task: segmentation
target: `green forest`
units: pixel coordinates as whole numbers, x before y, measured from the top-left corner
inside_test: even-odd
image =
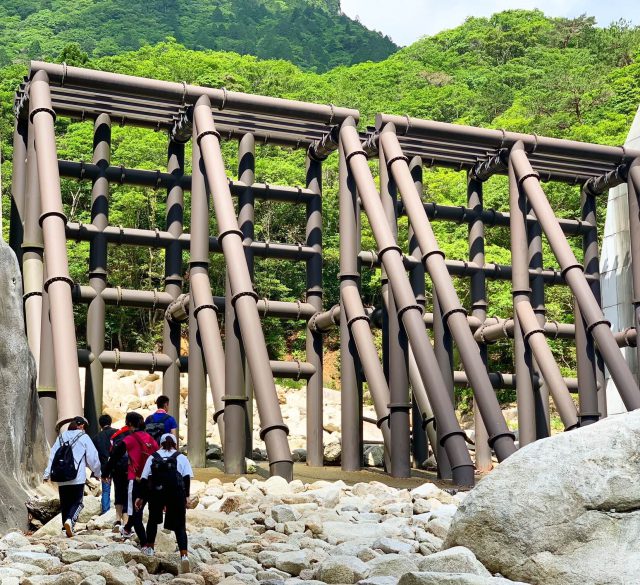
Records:
[[[362,128],[373,122],[376,111],[609,144],[622,144],[640,101],[640,29],[621,20],[601,29],[589,15],[573,19],[549,18],[539,11],[510,10],[485,18],[469,18],[462,26],[420,40],[375,63],[391,45],[379,35],[368,61],[350,65],[300,60],[293,45],[289,54],[280,53],[280,45],[264,42],[267,54],[258,49],[265,37],[254,37],[249,45],[224,44],[225,52],[211,50],[187,34],[186,27],[159,40],[152,10],[136,23],[137,36],[117,47],[83,34],[86,29],[48,22],[60,1],[26,0],[5,2],[0,9],[0,34],[11,37],[0,74],[3,196],[4,216],[8,218],[13,92],[27,69],[25,54],[110,71],[343,106],[360,109]],[[161,290],[164,264],[162,251],[111,246],[109,258],[109,284]],[[108,346],[130,350],[160,347],[162,313],[111,308],[108,312]],[[331,156],[324,165],[324,304],[328,308],[338,301],[338,268],[337,155]],[[164,193],[150,189],[114,186],[111,192],[110,223],[132,227],[164,226]],[[148,130],[114,127],[112,164],[160,170],[166,163],[167,136]],[[304,292],[303,264],[256,260],[255,286],[260,297],[284,300],[302,300]],[[256,239],[294,243],[304,239],[304,210],[285,204],[259,203],[256,212]],[[293,185],[304,185],[304,152],[261,145],[257,155],[256,181]],[[451,205],[466,204],[465,174],[450,170],[425,170],[425,199]],[[300,323],[269,321],[265,327],[272,356],[304,358],[304,332]],[[92,124],[61,120],[58,125],[59,158],[90,160]],[[467,225],[434,222],[435,233],[448,259],[467,259]],[[90,185],[64,180],[63,195],[70,221],[90,222]],[[576,218],[579,214],[579,187],[550,183],[544,187],[558,216]],[[565,286],[547,288],[548,319],[573,322],[572,298]],[[487,262],[510,264],[509,230],[494,227],[487,232]],[[333,5],[295,1],[254,2],[272,15],[298,9],[319,10],[335,21],[339,12]],[[508,317],[512,314],[510,284],[490,281],[488,314]],[[506,178],[494,177],[485,184],[485,206],[508,210]],[[88,244],[69,244],[71,276],[78,282],[86,283]],[[363,298],[367,304],[380,306],[380,272],[363,268]],[[513,372],[509,342],[489,346],[491,370]],[[552,348],[565,375],[575,375],[575,352],[567,342],[552,341]],[[215,255],[210,266],[214,295],[224,291],[223,260]],[[230,178],[237,177],[236,143],[225,143],[223,150]],[[36,19],[28,39],[14,32],[15,22]],[[77,10],[95,5],[119,6],[120,0],[85,0],[76,3]],[[365,221],[362,248],[370,251],[376,245]],[[455,285],[468,308],[468,282],[458,278]],[[329,36],[345,35],[344,22],[333,29],[317,28]],[[557,266],[545,241],[545,267]],[[407,223],[405,218],[400,223],[400,238],[406,248]],[[84,309],[77,309],[78,332],[82,339]],[[352,61],[363,57],[347,50],[351,39],[340,39]],[[195,30],[205,30],[195,13],[189,25]],[[600,222],[604,222],[605,198],[600,199]],[[213,5],[180,0],[177,4]],[[153,2],[172,9],[172,2]],[[187,193],[185,230],[189,221]],[[337,349],[333,338],[328,349]]]

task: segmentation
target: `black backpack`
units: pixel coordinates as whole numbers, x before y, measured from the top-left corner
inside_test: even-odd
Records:
[[[165,432],[165,422],[170,418],[170,414],[165,414],[161,419],[157,421],[153,421],[153,420],[145,425],[145,431],[154,438],[155,441],[159,444],[162,436]]]
[[[84,453],[79,463],[76,465],[73,453],[73,447],[77,442],[85,433],[81,432],[71,441],[62,441],[61,435],[59,439],[60,445],[56,451],[52,463],[50,477],[55,482],[66,482],[76,479],[82,460],[86,457]]]
[[[150,488],[155,491],[163,491],[173,493],[184,491],[184,484],[183,477],[178,473],[177,466],[177,458],[181,454],[177,451],[169,457],[164,458],[158,453],[153,453],[150,474],[151,478],[150,483]]]
[[[126,473],[128,469],[128,456],[126,452],[115,464],[114,469],[115,472]],[[111,450],[124,440],[124,438],[130,435],[132,433],[128,432],[126,433],[119,433],[116,437],[111,439]]]

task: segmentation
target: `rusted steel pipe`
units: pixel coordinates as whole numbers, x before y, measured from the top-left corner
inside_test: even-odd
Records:
[[[73,283],[69,277],[66,249],[65,229],[66,219],[63,211],[57,162],[54,124],[55,114],[51,108],[49,81],[45,72],[38,72],[34,76],[30,85],[31,118],[35,136],[35,145],[38,155],[38,173],[40,188],[42,214],[40,218],[46,252],[48,280],[44,284],[44,288],[48,291],[51,309],[50,314],[52,328],[58,402],[58,414],[61,420],[66,420],[83,413],[76,350],[76,341],[71,294],[71,287]]]
[[[489,441],[499,460],[503,460],[515,451],[514,436],[507,426],[481,360],[478,347],[468,326],[466,314],[459,301],[444,260],[444,254],[440,251],[429,221],[409,171],[407,160],[403,154],[393,127],[389,126],[382,131],[380,139],[389,160],[390,170],[397,184],[423,256],[423,263],[432,280],[445,316],[445,320],[457,345],[463,363],[468,374],[473,381],[473,390],[490,436]]]
[[[341,420],[346,422],[342,425],[342,443],[341,468],[345,471],[356,471],[361,469],[363,461],[362,388],[361,365],[356,347],[354,333],[349,325],[349,317],[340,319],[340,336]],[[357,194],[354,178],[349,168],[344,147],[340,143],[339,148],[339,215],[340,315],[346,315],[345,298],[352,288],[359,292],[360,278],[358,255],[360,248],[360,205]]]
[[[283,422],[268,357],[266,344],[261,326],[248,268],[244,256],[242,244],[242,234],[239,230],[220,149],[219,138],[214,125],[209,98],[204,95],[199,98],[194,110],[194,132],[199,145],[206,175],[212,194],[221,243],[227,264],[234,308],[238,318],[244,348],[254,384],[262,429],[261,436],[265,442],[269,458],[271,473],[292,480],[293,464],[287,439],[288,429]]]
[[[538,177],[531,167],[523,150],[515,150],[511,156],[519,183],[526,194],[531,205],[539,219],[544,232],[581,310],[584,319],[600,350],[624,403],[629,411],[640,407],[640,392],[634,379],[615,342],[614,337],[584,274],[582,267],[577,261],[554,216],[553,211],[540,185]]]
[[[308,151],[306,159],[306,187],[315,192],[317,196],[307,204],[306,213],[305,244],[316,252],[306,262],[306,302],[315,308],[315,315],[322,310],[323,301],[322,260],[322,163],[312,158]],[[306,432],[307,448],[307,465],[320,468],[323,464],[323,341],[321,333],[313,330],[309,319],[306,328],[306,357],[308,362],[314,365],[316,372],[308,381],[306,392],[307,424]]]
[[[364,209],[369,219],[378,248],[381,252],[381,259],[392,287],[395,297],[398,311],[414,353],[422,377],[429,393],[429,399],[437,420],[442,436],[441,441],[445,448],[453,469],[453,479],[456,484],[473,485],[473,465],[470,459],[463,433],[455,416],[453,405],[446,391],[444,382],[422,320],[421,309],[416,303],[402,260],[402,255],[394,240],[386,222],[384,211],[367,162],[366,153],[362,150],[359,137],[352,120],[348,120],[341,126],[340,137],[349,167],[354,177]],[[390,161],[396,156],[385,145],[385,151]],[[395,178],[402,194],[402,186],[396,176]],[[411,187],[415,190],[412,179],[409,172]],[[417,235],[417,226],[413,225]],[[424,210],[420,202],[420,209]]]
[[[469,174],[467,185],[467,203],[469,208],[473,209],[476,214],[477,219],[468,226],[469,261],[481,266],[485,264],[485,231],[482,219],[483,201],[483,191],[482,182]],[[488,442],[489,437],[477,403],[474,399],[475,447],[475,467],[480,472],[489,472],[493,466],[491,455],[491,449]],[[486,278],[484,272],[478,271],[471,278],[470,285],[471,307],[471,318],[477,319],[480,323],[484,323],[486,319],[487,301]],[[487,348],[485,344],[478,344],[480,355],[486,370],[487,368]]]
[[[87,344],[90,351],[98,356],[104,350],[105,336],[105,303],[100,293],[107,287],[107,240],[101,232],[108,224],[109,198],[109,185],[104,176],[104,169],[109,165],[111,153],[111,121],[109,116],[102,114],[96,119],[94,125],[93,150],[93,162],[102,172],[97,175],[93,183],[91,197],[91,214],[92,224],[98,232],[90,243],[89,260],[89,285],[96,293],[95,297],[90,301],[87,312]],[[85,394],[84,407],[85,417],[89,423],[89,432],[94,436],[100,429],[98,419],[102,413],[103,399],[103,366],[97,359],[90,365],[85,374]]]

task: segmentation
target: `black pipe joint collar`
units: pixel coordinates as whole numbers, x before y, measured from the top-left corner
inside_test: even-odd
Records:
[[[545,332],[543,328],[539,328],[532,329],[532,330],[525,333],[523,337],[524,342],[527,343],[530,337],[535,334],[540,333],[544,335]]]
[[[412,304],[401,308],[397,311],[398,319],[401,320],[404,313],[408,311],[409,310],[413,309],[417,310],[422,316],[424,308],[421,306],[417,304]]]
[[[446,259],[445,253],[441,250],[439,249],[435,249],[437,250],[432,250],[426,253],[422,256],[422,263],[424,264],[430,256],[435,255],[439,255],[444,259]]]
[[[561,274],[562,278],[566,278],[566,274],[571,270],[574,269],[578,269],[582,272],[584,273],[584,268],[582,264],[578,263],[574,264],[572,264],[568,266],[561,270]]]
[[[247,296],[251,297],[255,300],[256,304],[259,299],[258,294],[253,291],[241,291],[233,296],[231,300],[232,307],[236,305],[235,304],[240,297]]]
[[[506,432],[498,433],[490,436],[488,439],[488,443],[491,448],[493,448],[493,444],[499,439],[503,437],[507,437],[515,441],[515,435],[512,431],[508,431]]]
[[[351,160],[350,159],[356,155],[361,155],[365,157],[368,161],[368,156],[365,150],[354,150],[354,151],[350,153],[345,156],[345,159],[347,163]]]
[[[54,110],[50,108],[42,107],[40,108],[36,108],[30,113],[29,118],[31,123],[33,123],[33,120],[36,114],[43,112],[46,112],[50,114],[54,122],[56,121],[56,114]]]
[[[461,306],[452,309],[444,313],[442,317],[444,323],[446,324],[448,321],[449,317],[453,315],[455,313],[461,313],[466,317],[468,314],[467,310],[465,309]]]
[[[408,412],[412,407],[412,403],[397,402],[393,402],[386,405],[390,410],[399,411],[406,411]]]
[[[440,446],[444,446],[445,442],[450,438],[454,436],[459,436],[463,437],[466,442],[467,437],[465,432],[460,429],[461,430],[455,430],[443,435],[439,440],[439,442]]]
[[[60,281],[66,282],[73,290],[74,285],[74,281],[70,278],[65,276],[55,276],[50,278],[45,281],[43,287],[45,292],[48,292],[49,287],[53,282]]]
[[[606,325],[609,329],[611,328],[611,324],[608,320],[604,319],[600,319],[602,320],[598,320],[591,324],[588,324],[586,329],[588,334],[592,333],[593,329],[600,325]]]
[[[259,435],[260,439],[263,440],[267,433],[273,430],[279,429],[284,431],[286,435],[289,435],[289,429],[287,425],[283,423],[278,423],[270,425],[261,428]]]
[[[55,211],[49,211],[41,214],[39,218],[39,225],[42,227],[44,220],[51,216],[59,217],[64,223],[66,227],[67,222],[67,218],[65,214],[63,212]]]
[[[359,315],[352,318],[348,320],[347,325],[349,329],[350,329],[353,323],[359,320],[362,320],[370,324],[370,320],[369,317],[365,314],[362,315]]]
[[[379,250],[379,251],[377,255],[380,262],[382,262],[383,255],[388,252],[391,251],[395,251],[399,253],[402,257],[402,251],[400,247],[396,245],[392,245]]]
[[[221,138],[221,137],[219,132],[215,130],[206,130],[198,134],[196,140],[199,147],[200,145],[201,139],[206,136],[209,135],[215,136],[220,142]]]
[[[380,418],[376,421],[376,425],[378,428],[382,428],[383,424],[387,421],[389,420],[389,414],[386,415]]]
[[[249,398],[245,395],[223,395],[222,400],[225,404],[230,403],[240,404],[248,402]]]
[[[230,229],[223,232],[221,232],[218,236],[218,242],[220,246],[222,245],[222,241],[226,236],[234,234],[239,236],[240,238],[244,238],[244,236],[243,232],[239,229]]]
[[[217,423],[217,419],[222,415],[224,414],[224,408],[221,409],[216,411],[215,411],[213,415],[213,422],[216,423]]]
[[[525,180],[529,179],[530,178],[536,178],[539,182],[540,180],[540,174],[536,171],[532,171],[532,172],[524,174],[523,176],[518,179],[518,186],[521,187]]]
[[[215,304],[203,304],[201,305],[200,305],[194,309],[193,314],[194,318],[197,318],[198,313],[203,310],[205,309],[209,309],[213,310],[216,314],[218,313],[218,309]]]

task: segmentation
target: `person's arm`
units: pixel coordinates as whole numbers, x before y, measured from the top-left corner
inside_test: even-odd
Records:
[[[86,464],[90,469],[95,477],[99,479],[101,478],[101,464],[98,452],[93,442],[87,437],[84,442],[85,444],[85,450]]]
[[[174,437],[178,438],[178,434],[177,423],[176,419],[173,417],[169,417],[171,418],[167,421],[169,426],[169,431]]]
[[[111,454],[105,466],[104,473],[104,477],[110,477],[113,469],[117,462],[125,455],[126,451],[126,446],[124,441],[122,441],[114,446],[111,452]]]
[[[43,474],[43,480],[48,481],[50,477],[51,472],[51,468],[55,454],[59,447],[59,437],[58,437],[51,448],[48,463],[46,468]]]
[[[150,475],[151,470],[151,466],[153,457],[151,456],[147,458],[144,466],[138,486],[139,488],[139,495],[135,502],[135,506],[138,510],[142,508],[145,503],[148,499],[148,479]]]

